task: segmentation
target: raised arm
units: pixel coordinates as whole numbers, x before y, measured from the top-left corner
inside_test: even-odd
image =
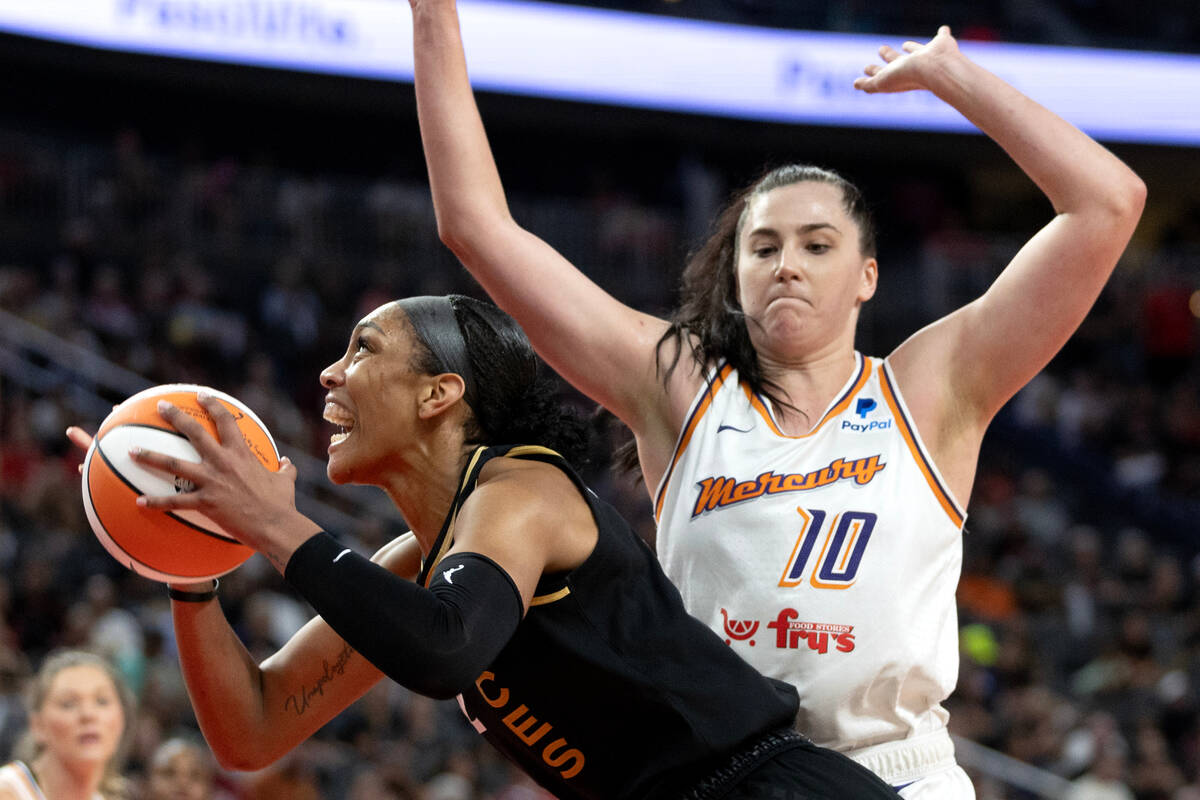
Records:
[[[666,426],[667,452],[673,444],[679,420],[667,422],[666,398],[654,366],[655,344],[666,329],[666,322],[625,306],[592,282],[551,247],[513,221],[469,83],[454,0],[410,0],[413,9],[416,95],[422,137],[440,236],[497,303],[521,323],[539,354],[570,383],[617,415],[642,438],[656,426]],[[692,396],[685,388],[680,403],[687,405]]]
[[[954,439],[959,433],[976,440],[997,410],[1056,354],[1087,314],[1132,236],[1144,203],[1145,185],[1125,164],[1078,129],[962,55],[948,28],[943,27],[929,44],[905,43],[902,53],[889,47],[880,48],[885,65],[870,65],[854,85],[867,92],[895,92],[926,88],[958,111],[1001,146],[1047,196],[1055,217],[1026,243],[983,296],[911,337],[889,357],[919,426],[932,438]]]

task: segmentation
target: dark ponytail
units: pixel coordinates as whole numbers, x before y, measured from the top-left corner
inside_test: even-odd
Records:
[[[448,295],[445,299],[449,304],[464,344],[473,386],[468,401],[475,417],[466,430],[467,443],[488,445],[517,444],[541,445],[557,452],[573,465],[579,467],[587,460],[590,427],[580,413],[562,401],[560,384],[544,366],[515,320],[493,304],[462,295]],[[428,346],[427,334],[417,327],[417,337],[426,346],[417,367],[428,374],[450,371]]]

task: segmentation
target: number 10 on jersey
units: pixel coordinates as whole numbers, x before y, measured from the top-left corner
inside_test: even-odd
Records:
[[[806,581],[813,587],[819,589],[846,589],[853,585],[863,556],[876,523],[877,514],[867,512],[847,511],[834,515],[832,521],[826,524],[828,513],[824,510],[798,507],[797,511],[803,520],[802,528],[780,582],[782,587],[798,587]],[[810,560],[816,565],[809,570]]]

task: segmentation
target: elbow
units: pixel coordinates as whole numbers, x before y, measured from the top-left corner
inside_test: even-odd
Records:
[[[1114,189],[1110,196],[1110,206],[1112,215],[1116,218],[1127,222],[1131,229],[1135,227],[1142,214],[1145,205],[1147,194],[1147,187],[1143,180],[1132,171],[1128,171],[1123,180]]]
[[[504,209],[475,208],[441,211],[436,214],[438,236],[441,242],[459,258],[468,268],[485,263],[489,253],[496,250],[500,242],[512,239],[513,235],[521,231],[520,227]]]
[[[223,769],[242,772],[252,772],[262,770],[279,760],[288,751],[270,747],[259,747],[247,739],[234,742],[210,742],[210,748],[217,763]]]
[[[214,746],[211,748],[215,759],[221,768],[232,771],[247,772],[258,771],[268,766],[276,760],[276,758],[267,758],[248,749],[236,748],[221,748]]]
[[[1129,196],[1134,216],[1140,218],[1142,212],[1145,206],[1148,192],[1147,186],[1143,180],[1135,174],[1131,174],[1130,179]]]
[[[470,245],[471,238],[468,234],[469,226],[454,219],[446,219],[439,215],[437,221],[437,230],[440,241],[462,261],[466,263],[472,251]]]

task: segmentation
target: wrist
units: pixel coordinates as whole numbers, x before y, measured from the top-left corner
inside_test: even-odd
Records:
[[[219,585],[219,581],[215,578],[210,581],[184,584],[168,584],[168,596],[172,601],[199,603],[204,603],[216,598]]]

